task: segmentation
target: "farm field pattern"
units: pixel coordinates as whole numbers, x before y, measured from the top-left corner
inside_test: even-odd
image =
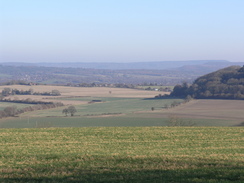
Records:
[[[174,102],[182,102],[184,99],[155,99],[154,95],[163,94],[163,92],[112,88],[86,88],[46,86],[31,86],[36,91],[50,91],[57,88],[62,94],[58,97],[48,96],[16,96],[23,99],[30,98],[37,100],[52,101],[60,101],[67,105],[74,105],[77,110],[74,117],[66,116],[61,112],[65,107],[27,112],[15,117],[0,119],[0,182],[103,182],[205,182],[244,182],[244,170],[243,127],[233,127],[242,123],[244,118],[243,109],[243,101],[233,100],[194,100],[166,110],[165,106],[169,106]],[[30,86],[10,86],[18,89],[29,90]],[[180,125],[172,126],[170,120],[180,120]],[[18,108],[25,107],[29,104],[18,104],[10,103]],[[0,106],[2,110],[8,103],[3,102]]]
[[[23,99],[29,98],[36,100],[62,102],[66,105],[74,105],[77,110],[74,117],[67,117],[62,113],[63,107],[52,109],[28,112],[13,118],[5,118],[0,120],[0,127],[5,128],[12,128],[16,127],[20,128],[47,127],[77,127],[100,126],[169,126],[169,120],[172,116],[183,121],[183,123],[188,123],[189,121],[196,126],[233,126],[241,124],[244,118],[244,101],[240,100],[193,100],[187,103],[167,110],[164,105],[170,106],[174,102],[182,102],[182,99],[154,99],[154,96],[165,93],[157,91],[148,91],[131,89],[94,87],[94,88],[67,87],[61,86],[22,86],[16,85],[10,87],[14,89],[25,90],[34,89],[32,90],[39,92],[47,92],[57,88],[61,92],[61,96],[54,97],[50,96],[23,95],[11,96],[12,99],[16,98]],[[0,108],[15,105],[19,108],[29,105],[27,104],[1,103]],[[4,88],[10,86],[1,86],[0,90]],[[95,100],[100,102],[90,102]],[[152,111],[152,107],[155,109]]]

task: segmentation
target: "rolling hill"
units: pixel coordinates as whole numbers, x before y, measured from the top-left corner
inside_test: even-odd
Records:
[[[178,96],[185,97],[188,95],[192,96],[194,98],[198,98],[198,99],[202,98],[221,99],[244,99],[244,65],[243,67],[237,66],[229,66],[231,67],[224,68],[206,75],[202,76],[195,80],[191,86],[189,86],[185,83],[182,85],[178,85],[176,86],[171,94],[173,96]]]

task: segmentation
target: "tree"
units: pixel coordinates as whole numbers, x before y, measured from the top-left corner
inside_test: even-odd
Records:
[[[66,108],[64,109],[63,109],[62,113],[66,115],[66,117],[69,112],[67,108]]]
[[[171,104],[171,107],[175,107],[179,105],[181,103],[179,103],[175,101]]]
[[[12,89],[10,88],[4,88],[2,91],[2,96],[9,96],[11,93]]]
[[[4,110],[5,114],[8,116],[15,116],[17,109],[17,107],[15,106],[11,106],[13,107],[6,107]]]
[[[173,92],[171,92],[171,96],[178,97],[187,97],[185,96],[186,90],[185,92],[186,88],[181,85],[180,86],[179,84],[175,86],[173,90]]]
[[[61,95],[59,91],[60,90],[55,90],[57,89],[53,90],[52,91],[51,95],[56,96],[60,96]]]
[[[67,109],[69,114],[70,112],[71,116],[74,116],[74,113],[78,112],[77,111],[75,107],[73,106],[69,106]]]
[[[187,95],[186,99],[185,97],[185,102],[188,102],[192,100],[192,97],[189,95]]]
[[[34,91],[31,87],[28,92],[28,94],[33,95],[34,93]]]

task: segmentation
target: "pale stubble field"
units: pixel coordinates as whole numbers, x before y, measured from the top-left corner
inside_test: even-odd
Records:
[[[84,104],[84,102],[80,100],[73,100],[69,101],[68,98],[81,97],[85,98],[88,97],[103,97],[114,98],[112,97],[118,98],[116,97],[125,98],[151,98],[155,96],[160,94],[164,95],[165,94],[169,94],[169,92],[149,91],[133,89],[119,88],[97,87],[78,87],[60,86],[38,85],[27,86],[25,85],[13,85],[9,86],[0,86],[0,90],[1,92],[4,88],[8,88],[22,90],[27,91],[25,90],[33,89],[35,93],[36,92],[51,92],[52,90],[56,90],[60,91],[61,95],[62,96],[55,96],[57,97],[50,96],[28,95],[22,95],[6,97],[13,99],[17,97],[19,99],[25,99],[30,98],[34,100],[54,101],[58,101],[57,100],[53,100],[54,98],[61,102],[65,104],[75,105],[80,104]],[[61,99],[65,98],[65,100]]]

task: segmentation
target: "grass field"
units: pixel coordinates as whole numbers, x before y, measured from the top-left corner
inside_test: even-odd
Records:
[[[145,117],[144,115],[135,115],[131,114],[131,115],[116,116],[92,117],[74,117],[70,118],[64,117],[22,117],[17,119],[13,118],[5,120],[2,120],[0,124],[0,128],[37,128],[60,127],[138,127],[161,126],[170,126],[169,119],[167,118],[150,118],[149,116]],[[211,119],[213,120],[205,119],[184,119],[186,126],[190,121],[197,124],[193,126],[230,126],[231,122],[229,120]]]
[[[10,106],[14,106],[18,109],[21,109],[29,106],[33,106],[29,104],[14,103],[0,102],[0,110],[5,110],[3,109]]]
[[[244,129],[236,127],[227,128],[223,127],[136,127],[131,128],[127,127],[111,128],[57,128],[39,129],[35,128],[29,129],[0,129],[1,142],[0,157],[0,182],[117,182],[224,182],[244,182],[244,162],[243,135]]]
[[[65,117],[62,113],[62,108],[51,109],[45,110],[35,111],[22,114],[18,117],[12,118],[1,119],[0,124],[0,128],[22,128],[45,127],[76,127],[99,126],[167,126],[167,119],[154,118],[141,116],[141,114],[135,114],[135,112],[140,111],[151,111],[151,106],[155,107],[155,110],[161,110],[165,104],[170,104],[174,101],[183,101],[180,99],[174,99],[151,101],[153,100],[144,100],[140,98],[104,98],[84,97],[82,98],[75,98],[67,99],[70,101],[75,100],[86,101],[86,103],[81,105],[76,105],[77,112],[74,117]],[[103,102],[94,103],[90,104],[87,103],[94,99],[99,99],[103,101]]]

